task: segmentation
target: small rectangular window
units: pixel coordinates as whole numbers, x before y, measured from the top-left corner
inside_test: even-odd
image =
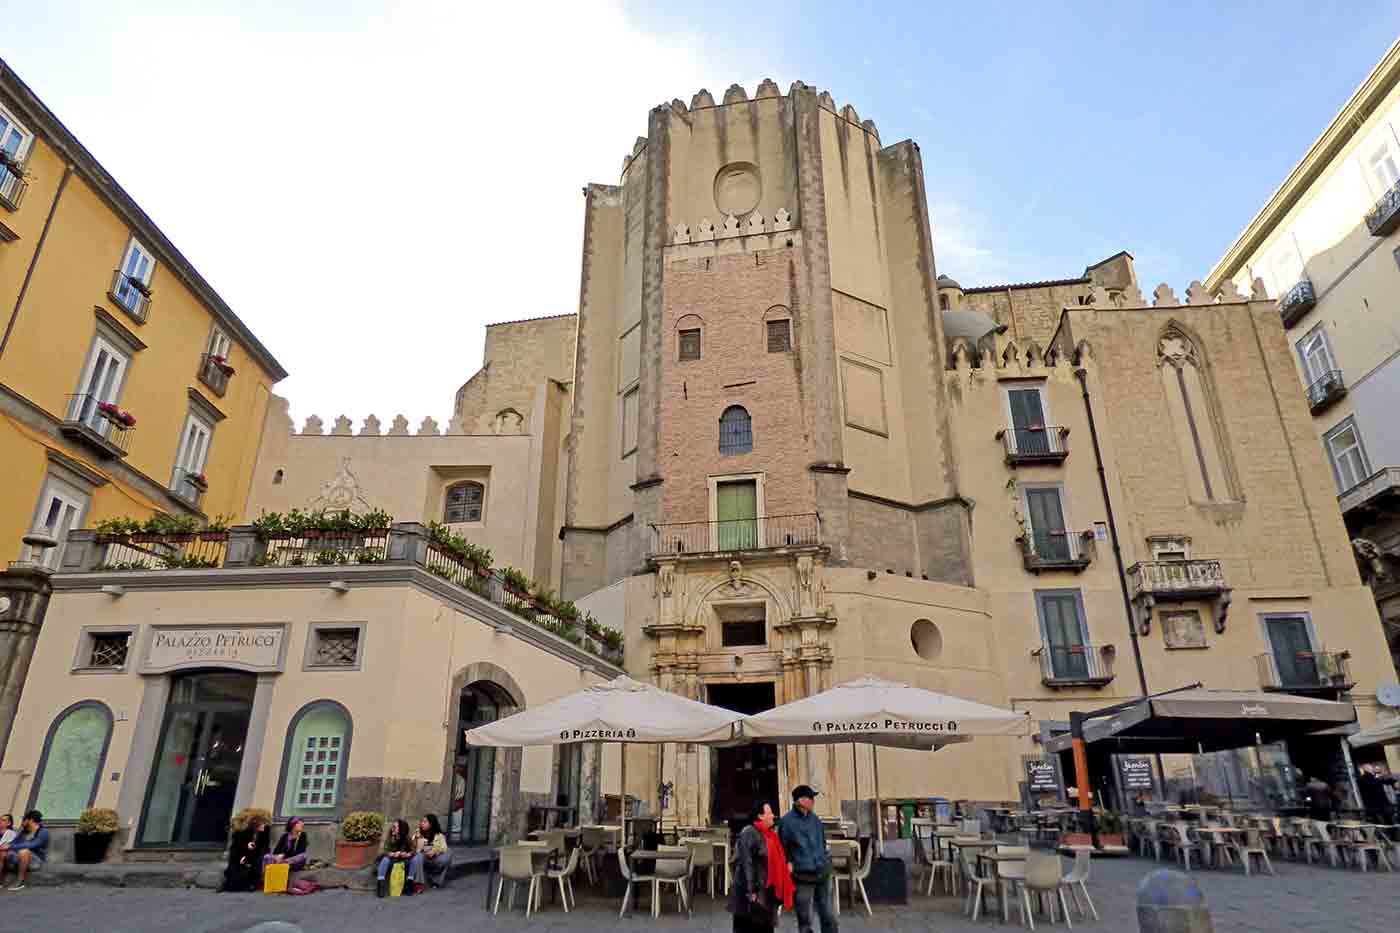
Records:
[[[679,331],[679,360],[684,361],[701,359],[701,329],[688,329]]]
[[[782,353],[791,351],[791,319],[769,320],[766,325],[767,331],[767,349],[769,353]]]
[[[482,518],[484,491],[482,484],[474,482],[466,482],[453,485],[447,490],[444,514],[444,523],[480,522]]]
[[[154,256],[133,237],[114,276],[111,296],[118,305],[140,322],[144,323],[148,313],[151,295],[150,285],[155,264]]]
[[[121,668],[125,666],[128,653],[130,634],[126,632],[116,633],[96,633],[91,636],[91,646],[87,666],[95,668]]]
[[[1326,444],[1340,491],[1344,492],[1354,487],[1369,476],[1369,467],[1360,436],[1354,421],[1349,419],[1326,436]]]
[[[210,357],[216,357],[226,362],[231,351],[231,338],[219,328],[215,326],[211,331],[207,352]]]
[[[766,645],[766,625],[763,619],[726,622],[722,623],[721,633],[722,647],[738,647],[761,646]]]
[[[318,628],[314,633],[316,644],[312,662],[314,666],[335,667],[353,667],[357,664],[360,634],[359,628]]]

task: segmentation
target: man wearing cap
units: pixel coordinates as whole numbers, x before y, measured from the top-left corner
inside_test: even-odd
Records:
[[[799,933],[809,933],[813,930],[812,913],[814,901],[822,933],[838,933],[838,924],[833,912],[831,895],[832,867],[822,822],[813,812],[814,800],[818,792],[804,783],[792,791],[793,803],[792,810],[781,819],[780,838],[788,857],[790,870],[796,885],[795,904]]]

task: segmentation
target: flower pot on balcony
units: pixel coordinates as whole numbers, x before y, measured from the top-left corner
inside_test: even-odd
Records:
[[[353,842],[337,838],[336,843],[335,868],[345,870],[360,870],[371,864],[378,848],[374,842]]]
[[[199,533],[199,540],[207,542],[220,542],[229,540],[229,533],[226,531],[204,531]]]
[[[74,833],[74,861],[80,864],[100,864],[104,859],[114,833]]]
[[[162,536],[157,534],[141,532],[132,534],[130,537],[131,543],[153,543],[161,540]]]

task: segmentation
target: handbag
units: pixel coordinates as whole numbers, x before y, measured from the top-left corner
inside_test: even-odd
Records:
[[[388,893],[390,897],[397,897],[401,896],[404,888],[406,877],[405,863],[397,861],[392,864],[389,872],[388,885]]]
[[[290,865],[286,863],[271,863],[264,867],[263,882],[263,894],[277,894],[286,893],[290,871]]]

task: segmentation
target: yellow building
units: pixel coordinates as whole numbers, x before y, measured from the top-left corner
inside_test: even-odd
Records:
[[[15,553],[24,534],[34,528],[61,540],[65,531],[118,515],[144,517],[160,512],[204,522],[211,516],[242,517],[270,387],[287,373],[146,214],[4,62],[0,61],[0,208],[0,304],[5,321],[0,342],[0,456],[7,480],[0,488],[0,539]],[[58,565],[62,544],[37,558],[52,568]]]

